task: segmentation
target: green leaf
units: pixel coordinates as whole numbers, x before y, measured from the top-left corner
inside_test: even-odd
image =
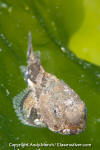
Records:
[[[92,34],[85,34],[89,29],[91,23],[91,31],[95,32],[92,22],[98,21],[90,17],[95,16],[95,9],[97,13],[98,4],[100,3],[98,0],[87,1],[89,0],[52,0],[16,0],[0,0],[0,150],[9,149],[9,143],[64,143],[66,144],[71,143],[88,144],[92,144],[93,150],[98,150],[100,146],[99,142],[100,136],[99,132],[100,126],[100,67],[78,58],[69,49],[76,52],[76,54],[86,59],[86,60],[90,60],[86,55],[82,56],[82,52],[79,47],[88,49],[89,45],[93,47],[93,51],[88,50],[89,55],[98,54],[98,59],[100,55],[97,50],[99,48],[99,44],[95,44],[97,39],[100,39],[97,32],[93,35],[98,35],[91,40]],[[30,30],[32,34],[32,42],[35,51],[40,50],[41,56],[41,60],[42,64],[46,71],[55,75],[60,79],[64,80],[69,86],[77,92],[80,97],[85,103],[87,110],[87,118],[86,129],[81,134],[73,136],[66,136],[54,133],[50,131],[46,128],[36,128],[23,125],[18,119],[14,111],[12,101],[13,97],[26,87],[26,85],[24,81],[19,67],[22,65],[26,65],[26,56],[28,36]],[[60,149],[63,147],[45,147],[48,149]],[[100,64],[100,61],[95,61],[91,61]],[[33,147],[29,147],[28,149],[33,150]],[[87,14],[90,13],[90,9],[93,15]],[[100,18],[100,14],[96,17]],[[83,25],[87,23],[87,26]],[[87,43],[89,38],[89,44]],[[10,149],[14,149],[12,146]],[[19,149],[23,149],[20,146]],[[27,150],[27,147],[23,148]],[[42,146],[40,149],[44,149]],[[65,146],[64,149],[68,149]],[[83,149],[81,147],[77,149]],[[86,35],[88,36],[85,40]],[[91,8],[93,5],[93,10]]]

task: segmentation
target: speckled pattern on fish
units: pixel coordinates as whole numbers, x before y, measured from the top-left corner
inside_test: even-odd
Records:
[[[29,32],[29,38],[27,56],[27,67],[21,67],[21,69],[24,75],[24,79],[26,80],[28,87],[22,92],[15,97],[13,101],[14,107],[18,117],[21,121],[23,124],[39,127],[47,127],[52,131],[63,134],[67,135],[70,134],[77,134],[81,132],[85,128],[86,116],[86,112],[85,105],[78,95],[77,95],[73,89],[72,89],[66,84],[55,76],[46,72],[45,71],[42,66],[40,62],[40,56],[39,52],[36,57],[32,49],[31,35]]]

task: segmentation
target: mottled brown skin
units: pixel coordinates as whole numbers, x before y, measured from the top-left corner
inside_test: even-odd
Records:
[[[67,87],[70,92],[68,96],[68,94],[65,90],[64,92],[64,86],[67,86],[65,85],[55,77],[53,77],[55,78],[50,80],[50,78],[49,76],[46,86],[42,92],[40,96],[39,103],[40,110],[41,116],[42,116],[44,121],[51,130],[61,133],[66,134],[76,134],[80,131],[85,127],[85,111],[84,109],[85,107],[83,103],[73,90],[68,87]],[[75,100],[71,103],[69,103],[68,100],[70,99],[72,98]],[[65,129],[69,129],[68,131]],[[51,84],[51,88],[50,86]]]
[[[85,110],[85,106],[84,104],[76,93],[67,85],[63,82],[61,81],[55,76],[45,72],[42,66],[41,67],[39,56],[38,59],[35,58],[33,53],[31,41],[31,37],[29,34],[29,40],[27,56],[27,79],[28,87],[30,92],[24,97],[23,98],[21,105],[23,105],[21,108],[21,112],[23,112],[23,116],[27,124],[40,127],[47,126],[50,130],[63,134],[77,134],[81,132],[85,127],[86,114]]]

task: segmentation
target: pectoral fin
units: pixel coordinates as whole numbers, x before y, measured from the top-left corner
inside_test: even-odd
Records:
[[[17,115],[19,120],[22,120],[20,121],[24,124],[28,124],[28,123],[25,118],[23,111],[23,103],[27,95],[28,95],[30,91],[31,90],[27,88],[25,89],[13,98],[13,104],[16,114]]]
[[[15,96],[13,100],[13,104],[14,108],[19,120],[24,124],[26,125],[38,127],[45,127],[45,125],[41,120],[41,116],[38,111],[35,104],[34,93],[31,89],[27,88],[25,89],[16,96]]]

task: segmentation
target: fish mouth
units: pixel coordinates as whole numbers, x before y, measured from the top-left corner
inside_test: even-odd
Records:
[[[66,120],[61,126],[54,125],[56,126],[55,127],[53,131],[60,134],[67,135],[76,135],[82,132],[82,130],[83,132],[86,126],[86,112],[84,112],[84,116],[82,113],[82,116],[75,122],[71,120],[71,121]]]
[[[61,134],[66,135],[75,135],[81,133],[85,128],[85,122],[84,124],[78,125],[70,125],[63,129],[57,131],[55,132]]]
[[[72,129],[66,128],[68,129],[59,130],[61,131],[57,131],[55,132],[60,134],[67,135],[75,135],[80,133],[84,130],[83,129],[79,129],[79,128],[75,130],[76,129]]]
[[[59,133],[66,135],[75,135],[80,133],[84,130],[80,129],[75,129],[77,130],[69,129],[63,129],[65,130],[61,130]]]

